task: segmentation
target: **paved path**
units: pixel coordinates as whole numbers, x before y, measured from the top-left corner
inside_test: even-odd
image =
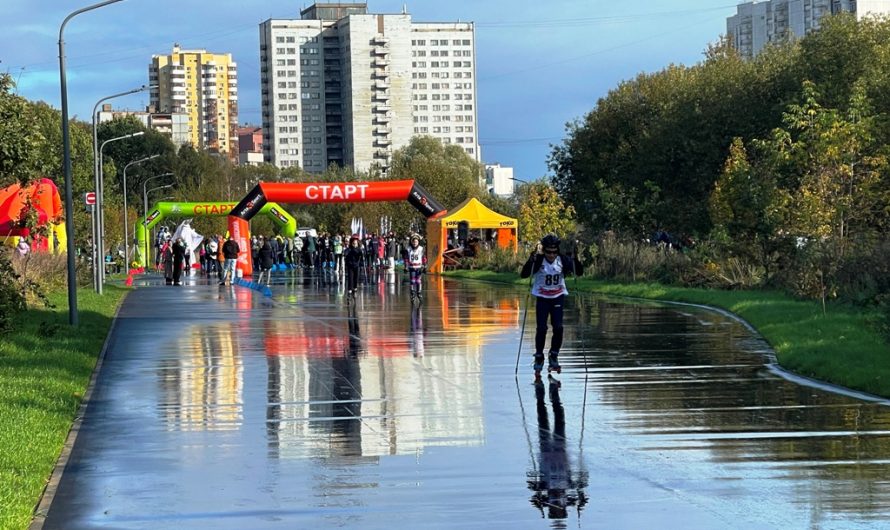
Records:
[[[150,285],[136,289],[124,302],[92,400],[44,528],[512,528],[874,528],[890,524],[890,408],[787,382],[768,370],[764,344],[736,322],[715,313],[673,306],[617,303],[576,296],[569,303],[562,386],[531,384],[529,351],[534,318],[530,312],[519,379],[513,375],[525,294],[509,288],[477,283],[431,282],[422,309],[412,312],[402,284],[384,282],[364,288],[354,314],[345,307],[339,287],[311,277],[276,276],[272,299],[241,287],[222,288],[196,280],[181,288]]]

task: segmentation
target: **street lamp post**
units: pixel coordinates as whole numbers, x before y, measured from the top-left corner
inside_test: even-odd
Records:
[[[94,190],[99,198],[100,197],[102,184],[100,173],[101,161],[100,163],[101,150],[98,143],[98,108],[102,103],[111,99],[144,91],[149,88],[153,88],[157,85],[148,86],[144,85],[139,88],[107,96],[98,100],[94,106],[92,114],[92,128],[94,175]],[[96,241],[100,240],[104,231],[102,224],[104,220],[104,212],[101,208],[101,204],[97,198],[96,210],[99,214],[93,216],[94,264],[97,263],[95,259],[97,255],[104,259],[104,249],[100,249]],[[102,272],[94,274],[95,288],[100,295],[102,291],[101,283],[104,281],[104,261],[101,268]]]
[[[105,1],[87,6],[71,13],[65,18],[60,26],[58,43],[59,51],[60,84],[61,100],[61,122],[63,150],[63,173],[65,181],[65,197],[67,252],[67,272],[69,324],[76,327],[79,323],[77,304],[74,231],[73,202],[73,190],[68,113],[67,83],[64,38],[64,29],[68,22],[74,17],[82,13],[121,1],[123,0],[105,0]]]
[[[101,270],[97,275],[97,282],[96,289],[98,294],[103,294],[103,288],[105,275],[104,268],[104,258],[105,254],[104,235],[105,230],[104,215],[104,147],[108,144],[115,141],[136,137],[144,135],[143,131],[138,132],[109,139],[104,141],[99,148],[99,168],[96,190],[96,201],[97,215],[95,216],[95,221],[97,237],[97,252],[102,263]]]
[[[123,194],[124,240],[124,251],[125,265],[128,271],[129,269],[129,240],[127,212],[127,171],[130,166],[138,164],[159,157],[159,154],[155,154],[147,157],[130,162],[124,167],[123,174]]]
[[[147,190],[147,185],[150,181],[158,179],[163,177],[172,176],[172,173],[166,173],[156,176],[150,177],[143,182],[143,205],[144,207],[143,222],[147,222],[148,212],[148,192],[159,188],[155,188],[151,190]],[[148,267],[149,249],[148,233],[144,242],[143,255],[145,261],[145,266]],[[162,188],[168,188],[173,186],[171,185],[162,186]]]

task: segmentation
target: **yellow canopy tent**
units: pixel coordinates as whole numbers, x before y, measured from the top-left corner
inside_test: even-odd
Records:
[[[442,216],[434,219],[430,219],[427,223],[428,251],[431,261],[429,268],[430,272],[437,273],[444,269],[443,253],[447,248],[447,238],[448,230],[457,229],[461,222],[467,222],[470,230],[481,229],[487,229],[496,230],[496,239],[498,248],[512,248],[515,252],[518,247],[518,225],[517,220],[498,213],[488,208],[478,200],[471,197]]]

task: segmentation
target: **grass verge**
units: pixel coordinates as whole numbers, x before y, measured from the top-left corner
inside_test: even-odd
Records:
[[[582,278],[577,281],[577,290],[615,296],[695,303],[725,309],[741,317],[753,326],[772,345],[781,367],[795,373],[868,393],[890,398],[890,345],[876,329],[877,314],[839,306],[830,306],[826,315],[822,314],[821,305],[816,302],[797,300],[779,292],[765,291],[726,291],[677,287],[651,283],[623,284]],[[528,280],[520,280],[518,274],[474,270],[470,271],[461,270],[444,273],[448,276],[521,285],[527,288]],[[569,291],[575,288],[574,280],[569,280]]]
[[[68,326],[67,290],[49,295],[56,309],[30,309],[18,317],[16,330],[0,338],[0,529],[23,529],[29,526],[34,509],[58,457],[81,401],[117,308],[127,290],[106,285],[105,295],[100,297],[91,290],[83,289],[78,291],[80,326],[74,330]]]

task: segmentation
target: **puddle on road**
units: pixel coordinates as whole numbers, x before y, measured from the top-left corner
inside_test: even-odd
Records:
[[[567,305],[562,383],[531,384],[532,308],[526,326],[518,381],[512,377],[527,298],[524,292],[487,284],[429,280],[423,306],[412,309],[404,285],[385,274],[363,289],[354,309],[346,307],[341,286],[328,277],[277,277],[271,300],[244,288],[185,287],[172,307],[167,289],[150,288],[127,300],[116,332],[127,338],[110,355],[74,456],[78,463],[62,482],[66,496],[50,514],[90,526],[139,527],[149,524],[221,528],[293,526],[401,527],[485,527],[493,520],[512,526],[642,528],[682,522],[685,528],[737,527],[873,527],[890,521],[890,408],[782,380],[768,369],[769,347],[741,324],[719,314],[688,307],[625,303],[574,295]],[[155,325],[160,318],[169,326],[166,340],[158,343]]]

